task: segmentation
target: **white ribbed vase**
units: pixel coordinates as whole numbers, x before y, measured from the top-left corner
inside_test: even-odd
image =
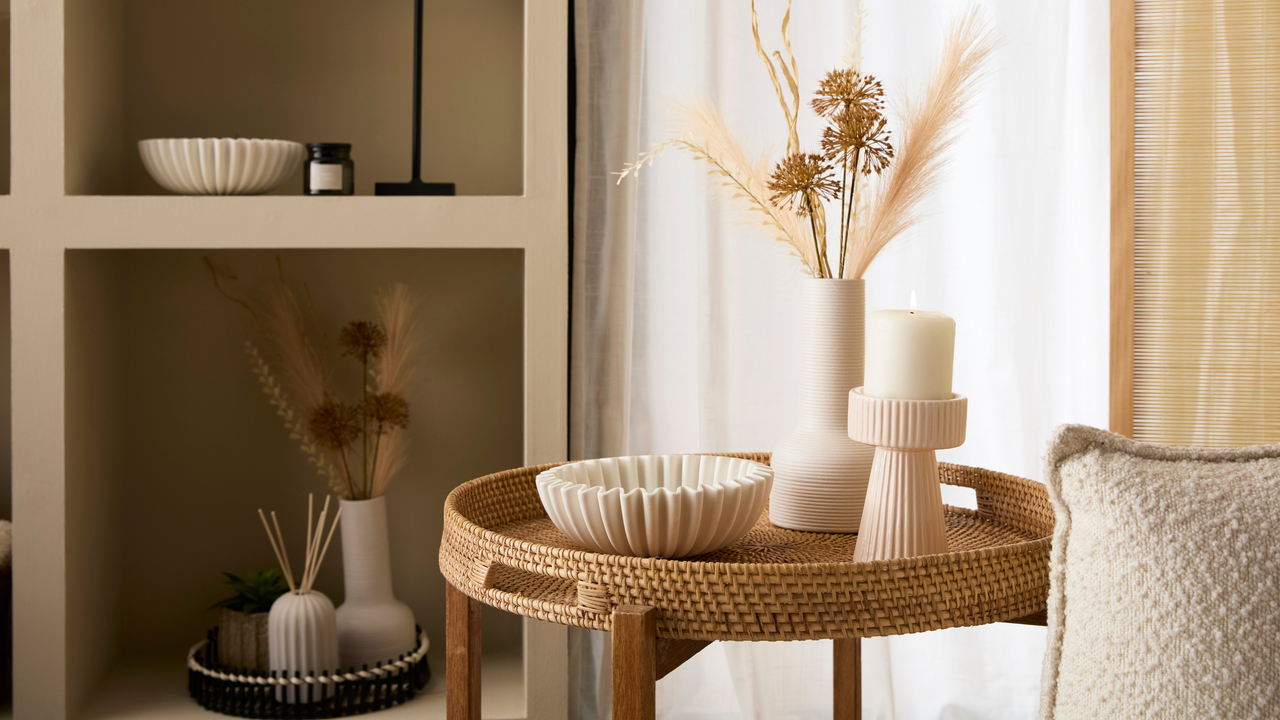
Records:
[[[316,676],[337,671],[339,658],[335,610],[332,603],[322,592],[312,591],[305,593],[290,592],[281,596],[273,603],[269,616],[269,648],[270,668],[281,678]],[[313,684],[308,687],[276,688],[276,700],[292,703],[323,700],[326,686]]]
[[[853,557],[856,563],[945,553],[948,549],[945,522],[935,450],[962,445],[966,437],[967,399],[957,394],[948,400],[908,400],[869,397],[862,393],[862,387],[849,392],[848,428],[851,437],[875,446],[875,454],[866,501]]]
[[[340,661],[343,668],[375,667],[378,662],[386,662],[416,649],[415,619],[412,610],[393,596],[388,529],[385,497],[356,501],[342,500],[341,532],[345,596],[343,604],[337,609],[338,638]]]
[[[875,449],[849,439],[847,428],[849,390],[863,384],[865,306],[865,285],[862,279],[806,279],[803,288],[802,322],[801,425],[778,444],[772,457],[774,480],[770,498],[770,519],[775,525],[796,530],[835,533],[857,533]]]

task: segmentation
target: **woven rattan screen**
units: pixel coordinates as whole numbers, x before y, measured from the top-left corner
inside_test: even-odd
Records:
[[[1134,434],[1137,439],[1167,443],[1222,446],[1280,442],[1280,3],[1275,0],[1135,0],[1134,269]]]

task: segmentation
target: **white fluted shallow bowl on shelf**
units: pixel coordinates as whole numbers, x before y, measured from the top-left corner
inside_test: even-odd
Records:
[[[734,543],[751,528],[764,510],[774,478],[770,466],[742,459],[700,455],[655,455],[590,460],[563,465],[543,472],[535,479],[540,498],[554,525],[575,542],[596,552],[641,557],[685,557],[709,553]]]
[[[231,138],[166,138],[139,140],[139,152],[147,171],[156,182],[171,192],[187,195],[253,195],[269,192],[290,177],[299,166],[306,150],[302,144],[286,140]]]

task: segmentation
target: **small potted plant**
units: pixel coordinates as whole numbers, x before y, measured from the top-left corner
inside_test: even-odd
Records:
[[[268,643],[268,623],[269,611],[277,598],[289,591],[286,581],[277,569],[248,573],[243,579],[233,574],[224,572],[226,583],[236,594],[216,603],[210,609],[220,608],[219,629],[219,662],[223,665],[248,669],[266,670],[269,666]]]

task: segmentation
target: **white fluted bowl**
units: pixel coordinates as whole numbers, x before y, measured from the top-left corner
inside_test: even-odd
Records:
[[[168,191],[185,195],[253,195],[268,192],[289,178],[298,167],[305,154],[304,146],[297,142],[268,139],[222,138],[166,138],[139,140],[139,151],[145,167],[153,179]]]
[[[535,479],[540,498],[554,525],[575,542],[596,552],[641,557],[684,557],[709,553],[734,543],[751,528],[764,510],[774,476],[768,465],[737,458],[696,455],[655,455],[590,460],[563,465],[543,472]]]

